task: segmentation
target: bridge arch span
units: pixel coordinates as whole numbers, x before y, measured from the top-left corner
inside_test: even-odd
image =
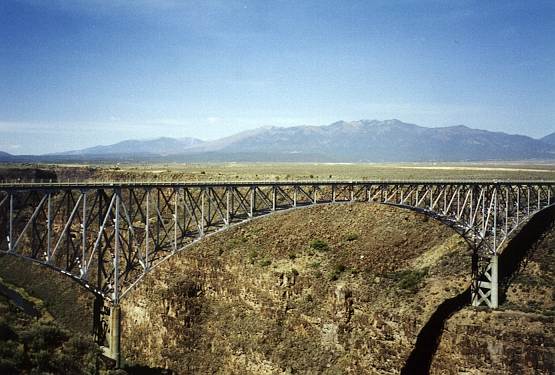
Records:
[[[337,205],[344,205],[358,203],[355,201],[338,201],[334,202],[320,201],[315,204],[301,204],[295,207],[269,211],[260,213],[255,216],[231,223],[227,225],[206,232],[175,251],[170,252],[146,269],[121,293],[120,300],[123,298],[153,270],[162,263],[177,254],[201,242],[207,238],[220,234],[237,227],[242,226],[254,221],[273,215],[285,214],[291,211],[310,208],[316,205],[332,204]],[[30,257],[24,253],[5,251],[0,254],[20,259],[25,262],[30,262],[42,266],[59,273],[66,277],[71,281],[76,283],[87,291],[102,299],[110,303],[110,297],[93,285],[79,275],[73,274],[65,269],[43,259]],[[461,230],[457,225],[447,218],[438,215],[430,211],[410,206],[391,203],[382,203],[379,202],[370,204],[381,204],[401,209],[412,211],[427,216],[432,219],[452,228],[466,240],[469,245],[473,245],[472,241],[465,230]]]

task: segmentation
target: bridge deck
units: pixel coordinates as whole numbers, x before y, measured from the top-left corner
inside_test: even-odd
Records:
[[[438,180],[284,180],[276,181],[260,180],[246,181],[242,180],[236,181],[219,181],[173,181],[169,182],[151,181],[121,181],[97,182],[0,182],[0,189],[9,189],[32,188],[36,189],[45,188],[101,188],[134,187],[139,188],[150,187],[154,188],[159,187],[221,187],[230,186],[239,187],[262,186],[294,186],[333,185],[378,185],[382,184],[389,185],[439,185],[443,186],[456,185],[492,185],[503,186],[526,185],[555,185],[555,180]]]

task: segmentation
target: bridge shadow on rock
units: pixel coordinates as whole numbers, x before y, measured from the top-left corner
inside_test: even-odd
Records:
[[[448,318],[465,306],[469,304],[471,295],[470,287],[458,295],[443,302],[432,315],[418,335],[414,348],[401,371],[401,375],[428,374],[434,355],[437,351],[444,325]]]
[[[163,368],[153,368],[145,366],[138,365],[134,365],[132,366],[126,367],[123,369],[125,374],[138,375],[171,375],[175,374],[172,370]]]
[[[505,302],[507,290],[511,283],[521,270],[525,268],[527,261],[550,230],[555,224],[555,205],[539,212],[534,216],[528,222],[511,240],[503,251],[499,258],[500,303]]]
[[[511,282],[526,265],[526,261],[549,231],[555,224],[555,206],[541,211],[532,217],[517,234],[513,237],[499,256],[500,276],[500,304],[506,300],[506,292]],[[443,302],[432,315],[417,337],[416,343],[401,372],[402,375],[410,375],[429,374],[431,364],[440,342],[445,323],[452,315],[469,304],[471,300],[471,291],[470,287],[462,293]]]

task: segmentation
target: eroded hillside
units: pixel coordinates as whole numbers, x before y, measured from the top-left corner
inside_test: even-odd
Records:
[[[124,304],[124,351],[127,358],[152,365],[169,367],[181,373],[233,373],[242,374],[310,373],[398,374],[410,352],[418,332],[442,301],[463,291],[469,285],[469,258],[465,241],[451,230],[424,216],[405,210],[380,205],[355,204],[307,208],[260,219],[210,238],[170,259],[145,279]]]
[[[441,224],[420,214],[394,207],[359,203],[353,204],[313,206],[257,219],[205,239],[163,263],[143,280],[124,300],[123,352],[126,362],[168,368],[179,374],[211,373],[232,374],[398,374],[405,364],[422,329],[444,301],[455,298],[468,288],[470,281],[470,258],[466,244],[461,237]],[[431,365],[431,374],[549,374],[554,372],[554,300],[555,230],[551,229],[535,242],[510,287],[500,309],[496,311],[463,307],[446,321],[441,336],[441,324],[436,331],[441,339]],[[52,271],[5,255],[0,263],[0,276],[14,285],[24,286],[30,294],[41,299],[55,319],[74,332],[90,332],[92,297],[67,278]]]

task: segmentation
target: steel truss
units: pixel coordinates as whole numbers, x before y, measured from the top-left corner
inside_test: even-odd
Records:
[[[555,192],[555,182],[438,182],[330,181],[260,182],[171,183],[58,184],[0,185],[0,252],[28,259],[59,271],[69,276],[112,306],[118,306],[120,301],[147,272],[165,259],[207,235],[244,221],[278,211],[315,204],[364,201],[399,206],[425,213],[451,226],[465,237],[473,249],[473,268],[472,305],[496,308],[498,304],[498,272],[497,255],[513,232],[537,212],[553,204]]]

